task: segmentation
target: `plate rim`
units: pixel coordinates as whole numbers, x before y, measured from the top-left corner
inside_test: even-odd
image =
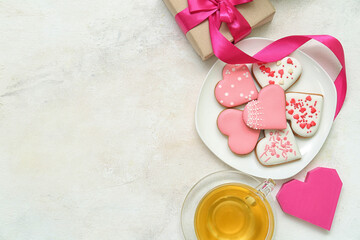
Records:
[[[198,112],[199,104],[203,89],[207,80],[209,75],[212,71],[218,64],[222,62],[219,58],[216,61],[209,70],[204,79],[201,87],[199,93],[196,104],[195,113],[195,127],[199,137],[205,145],[210,151],[212,153],[220,160],[228,166],[237,171],[247,174],[251,175],[251,176],[264,179],[265,177],[260,176],[252,173],[246,172],[234,167],[220,158],[213,150],[209,148],[200,132],[198,124]],[[299,49],[295,50],[300,52],[307,57],[318,66],[331,82],[331,87],[334,91],[335,95],[334,94],[335,106],[337,103],[337,92],[333,80],[325,69],[315,60],[311,56],[304,52]],[[324,142],[320,148],[316,151],[312,159],[300,170],[289,176],[285,177],[277,178],[272,178],[279,180],[291,178],[300,172],[310,164],[321,150],[323,145],[326,141],[329,135],[333,125],[333,121],[332,121],[328,130],[325,134],[325,138]],[[246,38],[240,42],[255,40],[262,40],[274,42],[275,40],[269,38],[256,37]],[[332,112],[332,117],[334,120],[335,116],[336,108],[334,108]]]

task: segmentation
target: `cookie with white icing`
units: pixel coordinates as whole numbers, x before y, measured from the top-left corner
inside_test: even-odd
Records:
[[[286,95],[286,118],[290,121],[293,132],[297,135],[303,137],[312,137],[317,131],[319,127],[322,113],[323,100],[323,96],[319,94],[306,93],[294,92],[287,92]]]
[[[235,107],[241,105],[250,101],[257,98],[258,92],[255,85],[254,80],[248,68],[245,64],[226,64],[223,69],[223,80],[218,82],[215,88],[215,97],[218,102],[225,107]]]
[[[264,87],[271,84],[276,84],[281,86],[285,91],[289,88],[300,78],[302,71],[302,67],[299,61],[292,57],[286,57],[276,62],[266,63],[254,63],[252,66],[252,70],[255,78],[258,83],[261,87]]]
[[[264,130],[265,137],[258,142],[255,150],[256,156],[258,160],[262,165],[266,166],[270,166],[282,164],[291,162],[297,160],[301,159],[301,154],[292,131],[288,123],[287,128],[283,130]]]

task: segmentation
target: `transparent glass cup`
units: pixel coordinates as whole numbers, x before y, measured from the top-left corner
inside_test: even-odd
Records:
[[[220,186],[231,184],[245,186],[263,202],[266,207],[266,211],[268,215],[267,228],[268,229],[264,240],[268,240],[273,239],[275,231],[275,216],[271,206],[274,206],[274,201],[269,193],[273,190],[275,185],[274,180],[268,179],[262,182],[251,176],[237,171],[227,170],[225,171],[216,172],[206,176],[200,180],[191,188],[184,201],[181,212],[181,226],[185,240],[198,240],[197,233],[195,227],[195,215],[199,204],[208,193]],[[234,239],[232,238],[222,238],[220,239]],[[217,240],[217,237],[213,238]]]

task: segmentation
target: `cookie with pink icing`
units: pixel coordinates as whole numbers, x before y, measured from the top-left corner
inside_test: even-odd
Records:
[[[259,141],[256,147],[255,153],[258,160],[262,165],[266,166],[270,166],[282,164],[291,162],[297,160],[301,159],[301,154],[298,147],[297,142],[288,123],[286,129],[282,130],[264,130],[265,137]]]
[[[226,109],[219,114],[217,121],[217,125],[221,133],[228,136],[228,145],[230,149],[233,153],[242,155],[252,152],[255,147],[258,140],[260,134],[260,130],[250,129],[252,128],[247,127],[243,120],[243,111],[235,109]]]
[[[244,121],[248,127],[255,129],[285,129],[287,125],[285,111],[285,94],[283,89],[278,85],[268,85],[261,90],[258,95],[258,99],[250,102],[245,106],[243,116]]]
[[[276,62],[266,63],[256,63],[252,65],[252,70],[255,78],[259,85],[262,87],[273,84],[276,84],[280,86],[285,90],[289,88],[300,78],[302,71],[302,67],[298,60],[292,57],[286,57]]]
[[[258,92],[255,86],[254,80],[247,66],[243,64],[236,64],[234,65],[230,64],[226,64],[223,69],[223,80],[218,82],[215,88],[215,96],[218,102],[225,107],[233,107],[241,105],[257,98]]]
[[[323,100],[323,96],[319,94],[315,94],[294,92],[287,92],[286,95],[286,116],[288,120],[290,120],[292,131],[293,129],[294,133],[302,137],[312,137],[317,131],[319,127],[322,113]]]

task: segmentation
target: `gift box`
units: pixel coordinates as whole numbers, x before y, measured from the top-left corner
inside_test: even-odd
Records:
[[[237,5],[236,8],[248,22],[252,29],[260,26],[272,20],[275,13],[275,9],[269,0],[252,0],[254,1],[243,4]],[[209,31],[209,23],[207,19],[186,33],[187,38],[195,50],[202,59],[202,60],[206,60],[214,55],[211,42]],[[188,0],[163,0],[169,10],[174,17],[183,10],[188,7]],[[226,24],[221,24],[220,31],[225,38],[232,42],[234,41],[233,37],[230,32]]]

